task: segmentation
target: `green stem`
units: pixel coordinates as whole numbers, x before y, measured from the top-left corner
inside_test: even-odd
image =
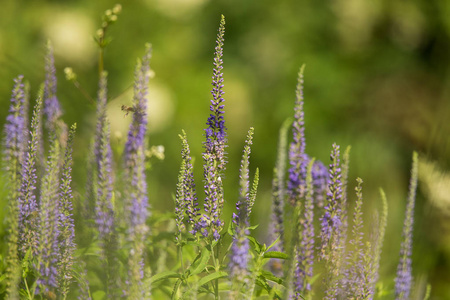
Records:
[[[99,70],[98,68],[99,74],[99,78],[101,78],[104,68],[104,51],[102,46],[100,46],[99,57]]]
[[[24,283],[26,288],[27,296],[28,294],[28,299],[32,300],[33,298],[33,297],[30,292],[29,289],[26,278],[24,278]]]
[[[212,260],[213,258],[215,272],[219,272],[220,271],[219,252],[219,248],[221,247],[216,247],[217,254],[216,252],[216,255],[213,248],[211,252],[212,254]],[[215,280],[214,289],[215,299],[218,300],[219,298],[219,279],[217,279]],[[212,246],[212,239],[210,245]]]

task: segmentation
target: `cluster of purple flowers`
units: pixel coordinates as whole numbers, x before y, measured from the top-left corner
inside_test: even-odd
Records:
[[[288,155],[290,166],[286,184],[284,180],[288,123],[284,124],[280,132],[280,137],[277,162],[274,172],[272,202],[271,239],[281,238],[273,247],[273,251],[284,251],[287,247],[292,255],[292,263],[289,270],[283,270],[287,279],[291,278],[290,289],[287,294],[292,299],[311,298],[314,294],[312,282],[316,257],[326,269],[322,277],[325,288],[323,294],[323,299],[336,299],[342,297],[348,299],[373,299],[375,291],[387,217],[387,203],[382,191],[383,208],[381,218],[376,220],[373,232],[369,240],[364,242],[363,238],[362,209],[362,179],[357,180],[355,209],[350,239],[347,241],[348,229],[347,212],[348,208],[347,183],[350,146],[345,152],[341,163],[340,147],[334,143],[331,152],[331,163],[328,168],[305,153],[305,137],[303,103],[303,66],[299,73],[294,110],[294,120],[292,126],[292,141],[289,148]],[[413,159],[413,170],[402,244],[401,257],[395,282],[397,299],[408,299],[412,283],[411,266],[411,239],[414,202],[417,177],[416,162],[416,153]],[[296,211],[293,216],[291,243],[285,240],[284,223],[286,222],[285,205],[294,206]],[[316,213],[320,214],[318,220],[320,224],[320,237],[318,242],[314,231],[314,218]],[[270,265],[271,271],[282,277],[283,271],[275,260]],[[317,241],[319,246],[315,247]]]
[[[70,186],[71,181],[72,143],[75,132],[75,124],[71,130],[69,136],[63,135],[60,129],[66,125],[58,118],[62,115],[56,93],[56,81],[52,46],[49,43],[46,61],[46,78],[44,88],[40,90],[33,113],[29,133],[27,124],[28,100],[28,90],[23,83],[23,76],[19,76],[14,87],[10,111],[5,128],[4,145],[6,149],[4,159],[7,169],[15,171],[9,178],[14,196],[9,199],[11,212],[10,223],[11,228],[17,228],[17,238],[12,237],[16,234],[12,231],[9,245],[10,255],[22,260],[30,256],[34,258],[34,266],[36,274],[37,291],[44,293],[55,293],[59,288],[59,292],[64,298],[68,291],[72,276],[70,271],[73,263],[73,254],[75,249],[74,224],[72,214],[72,192]],[[42,172],[42,176],[38,177],[39,157],[39,153],[43,138],[42,129],[41,114],[43,102],[47,124],[54,124],[48,127],[50,149],[48,159]],[[16,299],[18,288],[17,276],[10,276],[9,288],[7,294],[7,299]],[[61,156],[61,147],[65,145],[65,154]]]
[[[245,276],[247,275],[247,270],[250,252],[249,243],[247,236],[250,233],[248,229],[249,225],[249,219],[251,208],[253,204],[251,198],[250,192],[249,171],[249,161],[254,128],[251,128],[248,133],[243,152],[243,156],[241,162],[239,180],[240,178],[240,190],[239,199],[236,205],[236,213],[233,213],[233,221],[235,228],[235,233],[233,236],[233,242],[231,248],[229,268],[231,277],[241,280],[245,280]]]
[[[222,64],[223,48],[225,27],[225,18],[222,16],[216,43],[214,62],[214,68],[212,80],[213,88],[211,92],[213,97],[210,107],[211,113],[207,122],[208,127],[204,130],[206,139],[204,146],[205,150],[203,154],[204,164],[204,186],[205,194],[204,213],[199,224],[202,228],[201,232],[204,237],[211,235],[215,240],[219,239],[223,223],[221,216],[224,200],[222,179],[226,164],[225,153],[225,149],[227,141],[224,120],[223,75],[222,71],[223,67]]]
[[[108,97],[106,71],[100,73],[97,101],[96,129],[91,149],[92,162],[88,191],[94,199],[84,199],[85,208],[93,208],[86,221],[95,225],[82,236],[90,240],[86,253],[97,248],[99,280],[106,290],[105,298],[149,299],[155,282],[177,278],[171,298],[177,298],[182,284],[187,290],[186,298],[200,291],[210,292],[209,281],[219,299],[219,278],[229,277],[230,299],[252,298],[256,283],[275,298],[281,298],[278,289],[282,285],[287,299],[311,299],[317,295],[324,299],[374,299],[382,246],[387,220],[387,202],[382,191],[383,211],[377,215],[370,238],[364,239],[362,179],[357,178],[356,197],[352,221],[347,221],[348,199],[347,191],[350,147],[346,149],[341,162],[340,145],[332,144],[329,168],[306,153],[305,130],[303,106],[303,66],[298,74],[292,131],[292,141],[287,150],[290,122],[286,122],[280,130],[279,150],[272,186],[272,219],[269,226],[272,249],[250,237],[250,217],[258,186],[259,172],[257,168],[251,186],[249,165],[254,129],[250,127],[245,143],[239,171],[239,196],[228,232],[233,239],[225,258],[219,250],[223,226],[224,185],[222,181],[226,167],[227,136],[224,115],[223,53],[225,20],[222,15],[216,42],[209,117],[206,122],[203,163],[204,210],[200,210],[194,179],[193,163],[186,133],[182,132],[181,164],[175,197],[175,240],[181,256],[186,245],[200,251],[186,271],[181,260],[182,275],[170,271],[150,277],[150,264],[146,265],[150,241],[150,211],[146,175],[147,98],[150,70],[151,46],[147,45],[146,52],[136,65],[133,104],[129,109],[132,119],[123,153],[123,172],[115,172],[109,122],[106,109]],[[91,299],[85,263],[92,263],[88,257],[76,257],[75,229],[72,184],[73,147],[76,127],[75,123],[69,130],[61,118],[63,114],[57,95],[53,50],[49,42],[45,70],[45,83],[38,96],[28,129],[28,90],[21,75],[15,79],[3,142],[3,163],[8,175],[8,245],[6,277],[6,299],[19,299],[21,274],[25,283],[34,282],[32,288],[26,287],[27,294],[48,299],[67,299],[75,277],[78,281],[80,299]],[[418,154],[414,154],[400,256],[395,283],[395,298],[401,300],[410,298],[412,282],[412,237],[418,170]],[[266,258],[287,259],[288,264],[269,263],[271,272],[262,270]],[[314,288],[315,266],[322,269],[321,280],[323,289]],[[49,143],[48,158],[44,160],[44,137]],[[193,285],[190,276],[197,276],[202,273],[198,286]],[[285,227],[292,227],[291,235],[286,234]],[[320,234],[315,234],[315,226],[320,227]],[[267,278],[280,286],[269,284]],[[252,255],[251,244],[256,254]],[[223,262],[228,258],[227,267]]]

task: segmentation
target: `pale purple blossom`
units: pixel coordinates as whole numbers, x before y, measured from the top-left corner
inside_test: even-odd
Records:
[[[58,287],[58,269],[59,247],[58,238],[60,233],[59,222],[60,213],[59,200],[59,166],[58,168],[59,160],[60,144],[54,135],[51,140],[51,144],[50,153],[47,162],[47,167],[42,182],[40,194],[40,221],[39,234],[38,267],[39,276],[37,280],[40,292],[54,292]]]
[[[236,204],[236,213],[233,213],[233,222],[235,226],[235,233],[233,236],[233,242],[231,248],[229,268],[231,278],[232,278],[242,281],[247,274],[247,270],[249,258],[249,240],[246,238],[249,233],[248,227],[249,223],[250,206],[249,199],[249,162],[254,129],[250,128],[246,139],[242,158],[240,167],[239,178],[239,182],[240,190],[238,202]]]
[[[412,240],[414,216],[414,211],[418,173],[418,155],[415,151],[413,154],[413,162],[412,166],[407,205],[402,237],[403,237],[400,253],[400,260],[397,269],[397,275],[395,279],[395,291],[396,299],[400,300],[409,299],[413,280],[412,271],[412,262],[411,258],[412,252]]]
[[[224,202],[222,177],[225,170],[226,161],[225,158],[225,149],[227,141],[226,136],[226,128],[224,124],[224,111],[223,84],[222,61],[225,25],[225,18],[222,16],[217,37],[214,61],[214,68],[212,80],[213,88],[211,92],[213,98],[211,101],[210,109],[211,113],[206,124],[209,125],[205,130],[206,140],[204,144],[205,150],[203,154],[204,164],[204,184],[205,194],[204,213],[199,224],[202,227],[200,233],[205,237],[211,234],[214,239],[218,240],[220,236],[220,232],[223,226],[223,221],[220,219]],[[208,232],[207,226],[210,228]]]
[[[55,130],[56,123],[58,119],[62,116],[62,112],[60,104],[56,95],[57,87],[56,70],[54,61],[53,48],[50,42],[48,42],[47,47],[47,54],[45,60],[45,72],[44,95],[44,113],[46,117],[46,127],[51,130]]]
[[[142,60],[138,62],[135,71],[135,77],[132,121],[128,132],[128,136],[124,152],[124,159],[128,184],[126,206],[130,234],[139,226],[144,225],[149,214],[148,207],[147,187],[145,169],[145,145],[144,141],[147,129],[147,98],[150,68],[151,46],[147,44],[146,52]]]
[[[36,165],[38,158],[37,153],[39,145],[40,135],[39,131],[40,125],[40,118],[42,103],[42,92],[41,92],[34,108],[31,124],[30,139],[23,166],[22,173],[22,180],[19,201],[19,239],[21,247],[20,250],[22,257],[30,248],[32,254],[36,254],[38,247],[38,237],[37,233],[39,216],[39,209],[36,198],[36,186],[37,182]]]
[[[73,162],[72,159],[72,148],[76,127],[75,123],[70,129],[65,153],[61,177],[61,181],[59,189],[59,205],[60,209],[59,224],[59,248],[59,284],[61,294],[65,297],[68,292],[72,277],[72,268],[74,260],[73,254],[76,248],[75,239],[75,233],[72,202],[73,196],[71,186],[72,179],[71,176]]]

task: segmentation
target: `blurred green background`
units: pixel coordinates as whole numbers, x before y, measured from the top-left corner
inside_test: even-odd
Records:
[[[450,0],[413,1],[383,0],[288,1],[248,0],[134,0],[121,3],[123,8],[116,24],[107,29],[113,39],[105,52],[105,68],[109,73],[109,113],[112,126],[112,140],[118,149],[123,145],[131,116],[125,117],[119,107],[131,104],[134,66],[137,58],[143,55],[145,42],[152,42],[154,51],[151,66],[155,74],[150,84],[149,107],[150,144],[165,146],[165,161],[154,161],[149,176],[149,192],[151,204],[157,211],[171,211],[180,159],[180,142],[177,136],[183,128],[187,132],[192,154],[196,157],[196,180],[200,190],[202,177],[201,159],[203,131],[209,112],[213,52],[221,13],[226,17],[224,60],[226,115],[229,142],[226,178],[226,205],[225,218],[229,219],[237,197],[238,168],[246,132],[250,126],[256,127],[250,168],[260,167],[261,181],[252,223],[260,225],[256,232],[260,239],[265,240],[270,212],[272,170],[275,162],[279,127],[286,118],[292,116],[297,72],[301,64],[305,63],[305,112],[307,152],[327,164],[332,142],[343,146],[352,145],[350,169],[350,201],[354,201],[353,188],[356,176],[364,179],[365,209],[368,223],[379,206],[378,187],[384,187],[389,201],[389,223],[382,260],[382,273],[385,285],[392,286],[398,259],[412,154],[415,149],[425,161],[437,163],[439,170],[434,173],[443,183],[437,187],[433,178],[422,172],[415,214],[413,270],[419,289],[424,289],[426,282],[432,283],[432,299],[450,299],[450,218],[449,207],[450,183],[442,173],[450,169]],[[22,73],[30,83],[33,101],[44,76],[45,41],[53,42],[58,80],[58,96],[64,110],[66,123],[77,122],[79,130],[75,145],[74,188],[79,194],[75,201],[81,201],[86,176],[85,159],[95,123],[95,108],[72,84],[64,79],[64,68],[70,65],[77,74],[79,82],[92,98],[96,96],[98,51],[92,37],[101,24],[101,16],[105,10],[113,7],[116,1],[36,1],[2,0],[0,14],[0,97],[3,107],[0,111],[0,124],[5,122],[14,77]]]

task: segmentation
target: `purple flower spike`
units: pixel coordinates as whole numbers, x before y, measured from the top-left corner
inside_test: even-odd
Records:
[[[18,299],[18,285],[20,281],[20,269],[18,252],[19,230],[19,204],[18,199],[20,194],[21,178],[21,170],[23,163],[27,140],[26,129],[26,111],[27,101],[24,90],[24,86],[22,82],[24,76],[20,76],[14,80],[15,83],[11,99],[11,103],[5,126],[5,133],[3,143],[4,148],[3,165],[6,169],[8,176],[8,194],[7,198],[9,209],[7,216],[8,226],[8,251],[6,259],[7,268],[5,273],[6,277],[6,299]]]
[[[306,169],[308,162],[308,158],[305,153],[305,132],[304,123],[303,100],[303,75],[304,67],[303,65],[298,74],[298,78],[296,90],[296,97],[294,109],[294,121],[292,126],[293,138],[289,148],[289,163],[290,165],[288,181],[287,185],[289,198],[292,205],[297,201],[304,196],[306,187],[305,183],[306,173]]]
[[[26,103],[23,80],[23,76],[21,75],[14,80],[15,84],[13,90],[11,100],[11,104],[9,109],[9,113],[6,119],[5,129],[5,134],[3,142],[4,150],[4,155],[3,160],[7,170],[11,169],[8,163],[17,160],[18,165],[21,165],[24,159],[27,143],[24,133],[26,130],[26,123],[25,107]]]
[[[72,203],[73,196],[71,186],[71,174],[73,161],[72,160],[72,149],[73,141],[76,129],[76,123],[70,128],[64,159],[60,187],[60,202],[59,233],[59,244],[60,250],[59,255],[59,281],[60,291],[64,298],[68,292],[72,277],[72,267],[74,259],[73,255],[76,247],[75,240],[74,222],[72,212],[73,208]]]
[[[104,245],[114,231],[115,216],[112,201],[113,180],[112,165],[112,153],[110,143],[109,123],[106,114],[107,86],[107,76],[106,72],[103,72],[99,84],[97,111],[98,116],[96,137],[94,150],[96,159],[97,177],[96,181],[97,185],[96,206],[96,222],[99,232],[100,239],[103,240]]]
[[[217,45],[215,49],[214,66],[212,81],[213,88],[211,92],[213,97],[211,101],[210,109],[211,113],[206,124],[208,126],[205,130],[205,134],[206,140],[204,144],[205,150],[203,154],[204,164],[204,174],[205,200],[204,208],[205,212],[202,217],[200,224],[203,226],[200,230],[204,236],[210,235],[217,241],[220,237],[220,232],[223,226],[223,222],[220,219],[224,202],[222,177],[225,170],[226,161],[225,156],[225,149],[227,141],[226,136],[226,128],[224,124],[224,111],[223,84],[222,61],[225,25],[225,17],[222,15],[216,42]],[[210,228],[209,232],[206,227]]]
[[[183,130],[183,133],[180,137],[182,141],[182,153],[181,151],[182,161],[178,180],[176,198],[175,200],[176,204],[175,209],[176,217],[176,221],[179,233],[178,238],[184,228],[183,222],[186,216],[192,229],[190,232],[195,235],[201,226],[199,223],[199,216],[200,216],[197,198],[195,190],[195,185],[193,173],[193,168],[191,160],[189,145],[187,139],[186,133]]]
[[[23,166],[22,173],[22,180],[19,201],[19,232],[20,238],[19,238],[21,247],[20,252],[23,257],[30,248],[32,254],[36,256],[38,248],[38,230],[39,211],[35,193],[37,177],[36,172],[37,155],[40,138],[39,127],[40,129],[40,118],[42,103],[42,89],[41,89],[34,109],[31,123],[30,140]]]
[[[48,158],[46,171],[42,182],[40,198],[40,218],[39,239],[38,264],[39,278],[37,280],[40,292],[54,292],[58,287],[58,268],[59,248],[58,239],[60,232],[59,224],[60,210],[58,198],[59,166],[58,168],[59,159],[60,145],[55,136],[52,136],[50,154]]]
[[[414,216],[414,209],[418,175],[418,155],[415,151],[413,154],[413,159],[410,182],[406,213],[403,230],[403,240],[401,244],[400,257],[400,261],[397,268],[397,275],[395,279],[395,291],[396,299],[400,300],[409,299],[413,279],[412,274],[411,258],[412,252],[412,236]]]
[[[205,145],[205,152],[214,155],[214,160],[216,160],[218,164],[218,169],[223,172],[225,168],[225,153],[224,149],[227,141],[226,136],[226,129],[224,119],[224,99],[223,97],[224,93],[223,89],[224,85],[222,60],[225,28],[225,17],[222,15],[216,42],[217,45],[215,49],[214,66],[212,81],[212,88],[211,93],[213,97],[211,101],[210,109],[211,113],[205,125],[209,125],[205,131],[206,140]]]
[[[247,274],[247,268],[249,257],[249,242],[246,237],[249,233],[248,227],[249,223],[250,206],[249,199],[249,162],[252,140],[254,129],[250,127],[245,143],[243,156],[241,161],[240,174],[239,176],[240,180],[240,190],[239,199],[236,205],[237,214],[233,213],[233,223],[236,225],[235,230],[235,234],[233,237],[233,244],[231,248],[229,268],[231,278],[239,282],[243,283]]]
[[[62,116],[62,111],[58,100],[56,94],[57,89],[57,85],[56,72],[54,62],[53,47],[49,41],[47,44],[47,51],[45,67],[45,73],[44,96],[44,113],[47,119],[46,124],[47,128],[51,130],[55,130],[56,123],[58,119]]]
[[[145,223],[148,216],[148,208],[147,187],[145,171],[145,146],[144,141],[147,129],[147,98],[149,79],[151,51],[151,44],[146,44],[146,53],[141,61],[138,61],[135,72],[135,79],[133,105],[133,118],[129,128],[128,137],[125,147],[124,156],[125,166],[130,188],[127,197],[126,209],[128,214],[129,230],[132,235],[137,227],[142,227]]]
[[[333,148],[331,154],[331,162],[329,172],[329,177],[327,199],[324,216],[321,219],[321,237],[322,243],[319,255],[321,259],[325,260],[327,272],[325,280],[326,284],[325,299],[336,299],[338,294],[342,267],[342,224],[341,220],[342,208],[342,184],[341,179],[340,156],[339,146],[333,143]]]
[[[133,118],[129,128],[128,137],[125,147],[124,156],[125,170],[127,189],[125,192],[125,202],[126,218],[129,234],[128,238],[133,244],[128,256],[129,280],[127,295],[130,299],[142,299],[144,292],[142,282],[143,274],[144,241],[149,231],[149,229],[146,223],[149,213],[149,208],[147,192],[147,186],[145,170],[145,145],[144,141],[147,128],[147,98],[150,68],[151,45],[147,43],[145,54],[141,61],[138,61],[135,71],[135,79],[133,105]]]

